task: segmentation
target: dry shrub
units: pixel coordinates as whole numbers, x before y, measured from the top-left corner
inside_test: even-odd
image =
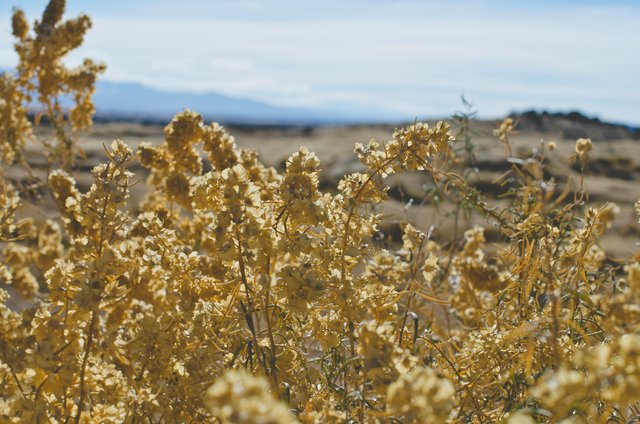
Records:
[[[150,172],[148,197],[134,209],[127,201],[134,178],[126,165],[135,155],[121,140],[112,142],[106,163],[92,169],[93,185],[85,192],[78,189],[69,167],[77,151],[66,126],[80,129],[90,126],[95,75],[103,68],[89,61],[75,71],[66,69],[59,59],[78,45],[90,24],[87,17],[62,22],[64,1],[52,0],[31,36],[24,14],[16,10],[12,24],[20,60],[16,74],[1,77],[0,149],[5,167],[23,158],[24,141],[32,135],[26,105],[32,98],[41,101],[59,142],[49,146],[51,162],[67,169],[51,171],[45,184],[60,213],[47,221],[15,216],[22,198],[5,177],[0,178],[0,279],[17,295],[32,300],[19,311],[5,306],[9,292],[0,289],[0,422],[225,422],[260,423],[303,422],[620,422],[637,420],[640,385],[640,264],[632,257],[624,268],[608,263],[597,241],[616,213],[615,206],[588,207],[582,181],[572,200],[567,190],[557,194],[555,181],[544,179],[544,148],[527,158],[512,158],[509,137],[515,123],[506,120],[496,132],[512,163],[503,185],[509,205],[496,208],[464,178],[474,156],[467,135],[454,139],[447,124],[414,124],[395,131],[389,141],[355,145],[355,153],[367,170],[344,177],[333,194],[318,190],[319,158],[302,147],[287,160],[285,173],[263,166],[255,152],[237,148],[232,137],[218,124],[207,125],[197,112],[179,112],[167,127],[162,145],[141,144],[136,157]],[[402,246],[384,246],[377,242],[381,218],[375,208],[387,199],[386,178],[395,173],[425,171],[448,200],[462,208],[475,210],[501,229],[497,248],[489,248],[482,227],[469,230],[458,240],[437,242],[411,225],[405,225]],[[592,143],[581,138],[574,159],[586,167]],[[58,97],[71,94],[75,104],[66,116]],[[212,169],[204,173],[203,152]]]

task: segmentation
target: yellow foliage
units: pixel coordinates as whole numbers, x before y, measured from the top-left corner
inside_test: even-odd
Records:
[[[315,155],[303,147],[288,159],[283,174],[262,164],[254,152],[237,148],[232,137],[218,123],[207,125],[197,112],[181,111],[166,127],[161,145],[141,144],[135,155],[120,139],[107,148],[107,162],[92,169],[93,184],[86,190],[79,188],[69,167],[77,151],[64,126],[80,129],[91,126],[91,94],[101,66],[87,60],[79,69],[66,70],[60,59],[79,44],[91,23],[86,16],[63,22],[64,0],[52,0],[32,31],[22,11],[14,12],[13,29],[20,60],[16,74],[0,78],[0,151],[6,167],[23,157],[24,142],[32,135],[26,105],[33,98],[43,104],[59,140],[48,151],[64,169],[52,169],[44,183],[58,214],[43,222],[16,214],[21,202],[20,193],[0,175],[0,280],[16,294],[32,300],[20,311],[8,307],[8,292],[0,289],[0,422],[225,422],[244,423],[407,422],[617,422],[637,420],[640,395],[640,265],[631,259],[625,268],[606,263],[597,241],[617,213],[616,205],[582,208],[581,196],[573,203],[547,190],[554,182],[544,180],[544,157],[538,154],[521,161],[513,160],[506,207],[494,207],[457,172],[466,164],[457,157],[456,143],[446,123],[417,123],[394,131],[389,141],[355,145],[355,152],[365,169],[344,177],[333,192],[321,192],[317,179],[322,167]],[[408,223],[396,245],[379,243],[381,216],[373,212],[387,197],[386,177],[404,171],[424,171],[448,199],[476,210],[501,229],[496,246],[489,246],[483,228],[471,228],[457,241],[437,241]],[[139,205],[130,205],[129,192],[135,176],[126,167],[136,157],[149,172],[149,196]],[[509,136],[515,124],[507,119],[495,133],[510,153]],[[76,102],[66,118],[56,98],[70,93]],[[584,162],[592,146],[590,140],[577,140],[576,155]]]

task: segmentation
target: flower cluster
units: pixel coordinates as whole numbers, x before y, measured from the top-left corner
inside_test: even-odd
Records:
[[[35,22],[31,29],[23,10],[15,9],[12,19],[12,33],[16,40],[15,49],[18,56],[18,63],[15,74],[4,73],[0,79],[0,108],[2,119],[0,126],[0,149],[3,161],[10,164],[15,160],[19,160],[25,141],[32,135],[30,123],[27,119],[27,110],[30,102],[37,102],[43,106],[45,116],[55,128],[56,144],[46,143],[51,149],[51,159],[65,167],[71,166],[75,158],[75,136],[67,133],[66,126],[70,125],[73,131],[84,130],[91,128],[94,109],[92,101],[97,75],[105,70],[105,66],[86,58],[82,64],[74,68],[68,68],[63,63],[63,58],[82,44],[85,34],[92,25],[88,16],[82,15],[74,19],[63,21],[66,0],[51,0],[48,5],[41,19]],[[73,105],[66,111],[64,98],[73,99]]]

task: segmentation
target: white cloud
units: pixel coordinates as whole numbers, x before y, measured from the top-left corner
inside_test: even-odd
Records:
[[[252,66],[251,62],[243,60],[230,59],[221,57],[219,58],[215,58],[210,61],[212,67],[217,68],[228,71],[238,72],[251,70]]]

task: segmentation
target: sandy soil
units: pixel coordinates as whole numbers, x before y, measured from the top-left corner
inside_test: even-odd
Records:
[[[524,129],[512,137],[514,156],[525,157],[534,149],[539,149],[542,142],[555,141],[558,149],[547,154],[547,172],[558,181],[558,191],[569,180],[577,181],[579,175],[566,158],[572,154],[576,142],[570,135],[579,135],[590,129],[595,133],[591,163],[585,182],[589,195],[589,202],[598,205],[613,201],[621,207],[621,213],[603,240],[603,246],[612,259],[627,257],[636,249],[636,243],[640,238],[640,226],[632,204],[640,198],[640,142],[624,131],[590,124],[558,122],[547,125],[534,125],[525,121]],[[317,154],[322,164],[321,184],[324,189],[334,189],[341,175],[361,169],[353,153],[354,142],[365,143],[372,139],[382,141],[390,139],[394,126],[382,125],[363,125],[359,126],[275,129],[263,128],[229,128],[239,147],[256,149],[264,163],[282,170],[287,157],[301,146],[306,146]],[[435,225],[435,238],[450,237],[454,230],[452,211],[455,205],[436,205],[426,194],[429,182],[428,176],[413,172],[390,180],[392,199],[381,208],[385,216],[385,230],[391,233],[397,232],[397,222],[409,220],[425,229]],[[142,142],[160,143],[163,139],[161,125],[144,125],[133,123],[98,123],[82,142],[87,158],[81,161],[75,175],[82,189],[90,185],[89,169],[104,160],[103,144],[108,146],[114,138],[120,138],[134,148]],[[506,160],[504,148],[492,134],[497,122],[481,121],[472,123],[473,142],[476,146],[477,170],[469,178],[481,189],[498,194],[501,188],[492,182],[511,167]],[[29,146],[28,158],[36,173],[43,172],[45,161],[38,146]],[[480,217],[472,216],[469,220],[459,219],[460,231],[472,224],[489,225],[489,231],[498,231]],[[17,182],[26,180],[25,173],[17,168],[6,171],[7,176]],[[145,195],[142,183],[133,190],[133,203]],[[130,168],[143,178],[146,171],[134,162]],[[38,209],[41,214],[48,213],[34,202],[29,208]],[[45,127],[40,134],[46,137],[50,136]]]

